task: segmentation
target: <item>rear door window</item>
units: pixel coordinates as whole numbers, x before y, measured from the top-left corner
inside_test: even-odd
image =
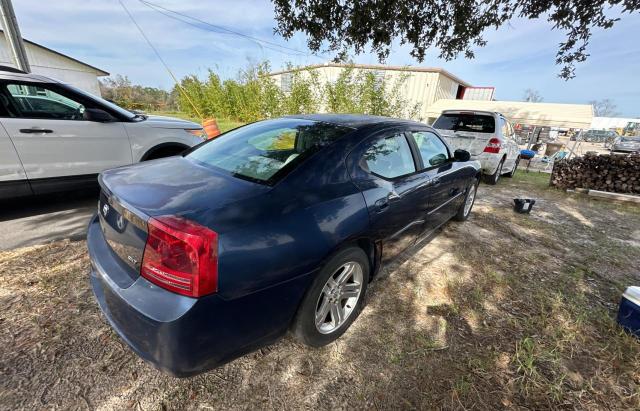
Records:
[[[239,128],[206,143],[187,154],[186,157],[203,164],[224,170],[231,173],[237,177],[259,182],[272,183],[286,170],[294,168],[299,162],[351,131],[351,128],[321,122],[299,119],[278,119],[258,122]]]
[[[494,133],[496,129],[495,121],[493,116],[489,115],[469,113],[447,113],[440,116],[433,125],[434,128],[444,130],[461,131],[487,133]]]
[[[395,135],[381,139],[374,143],[365,153],[363,159],[367,169],[372,173],[385,178],[391,179],[416,172],[416,168],[410,146],[404,134],[400,133]]]

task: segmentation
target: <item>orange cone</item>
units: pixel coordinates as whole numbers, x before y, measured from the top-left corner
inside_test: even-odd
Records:
[[[203,126],[204,130],[208,137],[208,139],[212,139],[220,135],[221,133],[216,120],[215,118],[208,118],[210,119],[203,120]]]

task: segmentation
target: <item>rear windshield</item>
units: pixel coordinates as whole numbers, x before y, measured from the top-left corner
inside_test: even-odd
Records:
[[[463,113],[455,114],[450,114],[443,114],[437,119],[433,125],[433,127],[437,129],[459,131],[477,132],[486,133],[495,133],[495,122],[494,117],[487,115],[467,114]]]
[[[305,158],[351,131],[350,128],[320,122],[298,119],[277,119],[258,122],[234,130],[216,139],[209,141],[186,155],[186,157],[197,161],[229,172],[238,177],[260,182],[270,183],[274,181],[287,170],[292,169]]]

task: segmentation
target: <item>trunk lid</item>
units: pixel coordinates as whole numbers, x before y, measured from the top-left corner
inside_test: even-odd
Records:
[[[111,252],[127,274],[127,279],[113,279],[123,288],[131,284],[140,274],[140,269],[147,236],[147,222],[151,217],[163,215],[174,215],[186,218],[213,229],[218,232],[223,231],[231,216],[235,217],[233,204],[237,203],[268,192],[270,187],[242,180],[196,163],[182,157],[171,157],[105,171],[99,177],[101,192],[98,207],[101,229]]]
[[[104,187],[99,195],[98,212],[101,229],[109,249],[113,255],[115,260],[122,269],[122,273],[110,273],[112,279],[122,288],[127,288],[139,276],[143,253],[147,237],[146,216],[125,205]]]

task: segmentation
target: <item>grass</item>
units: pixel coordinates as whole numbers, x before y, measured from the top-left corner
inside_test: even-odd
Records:
[[[198,118],[179,111],[153,111],[148,113],[148,114],[165,116],[174,117],[195,122],[196,123],[201,124],[202,120]],[[220,129],[222,133],[238,127],[244,125],[245,123],[237,121],[231,119],[217,118],[216,120]]]
[[[406,409],[640,409],[640,342],[621,330],[615,322],[616,308],[625,286],[640,283],[640,212],[640,208],[557,191],[538,173],[517,173],[514,179],[502,179],[497,186],[481,185],[473,214],[466,223],[448,223],[433,240],[409,250],[385,268],[390,274],[371,283],[367,305],[349,330],[338,341],[320,349],[307,348],[289,338],[245,356],[208,373],[179,381],[156,371],[133,354],[106,323],[95,304],[87,279],[89,263],[84,242],[63,242],[0,253],[0,322],[6,332],[0,333],[0,370],[3,380],[0,402],[6,409],[79,408],[106,408],[177,409],[187,404],[193,409],[333,409],[337,408]],[[513,213],[511,200],[524,192],[539,200],[529,216]]]
[[[517,185],[521,186],[525,186],[534,187],[539,189],[543,189],[549,187],[550,177],[551,175],[548,173],[533,171],[526,172],[526,171],[519,169],[514,176],[512,181]]]

